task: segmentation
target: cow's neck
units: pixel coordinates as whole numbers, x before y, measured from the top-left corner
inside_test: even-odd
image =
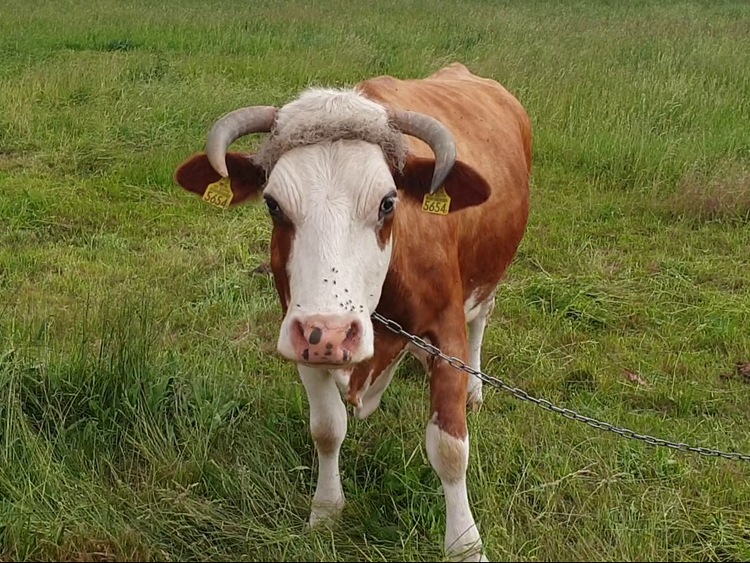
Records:
[[[426,309],[419,307],[420,296],[418,276],[410,270],[410,264],[407,258],[409,254],[404,247],[406,233],[395,224],[392,233],[393,250],[387,274],[384,281],[380,299],[376,311],[387,319],[397,322],[407,331],[418,334],[425,329],[425,322],[420,316],[420,312]],[[375,320],[375,328],[380,332],[391,331]]]

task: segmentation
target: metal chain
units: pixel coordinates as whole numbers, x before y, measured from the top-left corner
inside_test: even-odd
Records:
[[[397,322],[390,320],[375,312],[372,317],[381,322],[393,332],[404,337],[423,350],[434,356],[438,356],[447,362],[453,367],[474,375],[491,386],[505,390],[519,399],[531,402],[545,409],[556,413],[570,419],[582,422],[596,429],[609,431],[624,437],[643,441],[651,445],[671,448],[682,451],[688,451],[707,456],[721,457],[732,460],[743,461],[750,461],[750,455],[733,452],[728,453],[716,450],[693,446],[679,442],[674,442],[646,435],[639,434],[627,428],[623,428],[582,415],[570,409],[558,407],[548,400],[534,397],[521,389],[509,386],[500,379],[488,375],[469,366],[458,358],[444,354],[441,350],[417,336],[411,334],[404,330]]]

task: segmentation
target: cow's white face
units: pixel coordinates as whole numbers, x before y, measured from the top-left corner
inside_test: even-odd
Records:
[[[331,366],[357,363],[373,355],[373,329],[370,316],[378,303],[392,253],[391,224],[398,201],[394,180],[379,146],[361,141],[342,140],[295,148],[281,157],[270,175],[263,194],[274,222],[277,252],[282,252],[289,289],[287,313],[281,325],[277,348],[280,354],[295,361]]]

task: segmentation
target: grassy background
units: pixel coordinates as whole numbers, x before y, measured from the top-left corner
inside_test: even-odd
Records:
[[[455,59],[507,86],[527,107],[535,126],[535,162],[530,226],[488,329],[484,350],[485,371],[566,407],[645,433],[706,447],[750,452],[750,388],[738,365],[750,361],[750,49],[750,6],[745,2],[611,1],[325,2],[183,2],[161,6],[145,1],[61,0],[44,3],[5,0],[0,7],[0,526],[0,560],[434,560],[442,558],[443,500],[422,446],[429,405],[424,378],[415,361],[404,364],[375,416],[350,423],[341,461],[348,506],[338,527],[309,534],[304,528],[316,473],[305,398],[293,367],[275,358],[274,345],[280,314],[270,278],[253,272],[266,258],[271,225],[261,205],[222,212],[181,191],[171,179],[179,162],[202,147],[212,119],[242,104],[281,104],[309,84],[350,84],[372,74],[422,76]],[[594,430],[487,388],[484,409],[471,416],[470,498],[491,560],[747,560],[750,556],[750,468],[747,464],[658,449]]]

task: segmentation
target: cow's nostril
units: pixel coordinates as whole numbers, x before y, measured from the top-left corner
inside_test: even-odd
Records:
[[[320,328],[316,327],[312,329],[312,330],[309,337],[309,343],[313,345],[315,345],[319,343],[321,339],[322,335],[322,332]]]
[[[359,322],[355,321],[351,323],[351,324],[347,332],[346,337],[346,341],[351,342],[359,335],[360,331]]]

